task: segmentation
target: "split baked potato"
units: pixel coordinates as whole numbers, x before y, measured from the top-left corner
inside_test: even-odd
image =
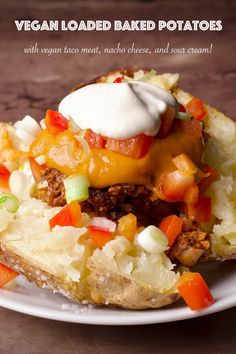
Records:
[[[51,232],[48,221],[62,209],[49,207],[46,203],[34,198],[22,198],[19,208],[14,214],[8,212],[4,209],[0,209],[0,241],[1,257],[3,261],[15,270],[26,276],[30,281],[34,281],[40,287],[46,287],[71,299],[78,302],[90,302],[96,304],[107,304],[129,309],[136,309],[159,308],[170,304],[178,300],[179,295],[176,285],[181,274],[164,252],[158,255],[149,253],[141,248],[136,241],[131,242],[119,234],[102,248],[96,248],[87,235],[86,230],[90,217],[89,213],[82,213],[83,227],[79,228],[56,226]],[[204,261],[214,259],[219,260],[236,258],[236,160],[235,156],[236,148],[236,125],[232,120],[212,107],[205,105],[207,114],[204,120],[204,130],[208,137],[205,147],[204,162],[216,168],[220,173],[219,178],[212,184],[207,193],[211,196],[213,203],[213,214],[216,219],[209,232],[211,249]],[[180,103],[184,105],[190,101],[192,96],[178,87],[178,74],[149,75],[147,71],[135,68],[108,73],[88,83],[101,82],[113,82],[116,77],[122,75],[128,79],[140,80],[145,77],[146,82],[171,91]],[[0,129],[0,159],[10,170],[17,169],[22,162],[27,159],[27,146],[15,136],[15,128],[11,125],[1,124]],[[81,83],[76,89],[85,85]]]

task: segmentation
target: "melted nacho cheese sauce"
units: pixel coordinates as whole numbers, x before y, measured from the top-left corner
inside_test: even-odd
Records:
[[[150,188],[156,187],[163,173],[168,173],[176,169],[172,162],[172,158],[182,153],[187,154],[199,167],[202,156],[202,144],[200,140],[191,135],[181,132],[173,131],[164,139],[154,138],[149,151],[143,158],[137,159],[106,149],[90,148],[89,154],[85,156],[83,150],[74,133],[68,130],[52,136],[47,130],[42,130],[30,147],[30,156],[35,158],[41,155],[45,156],[47,166],[58,170],[67,175],[78,173],[89,177],[91,188],[101,188],[121,183],[142,184]],[[71,119],[82,129],[90,129],[94,132],[108,138],[121,139],[126,139],[142,133],[151,136],[155,136],[159,130],[162,116],[168,109],[177,111],[178,103],[174,96],[167,90],[145,82],[133,80],[128,82],[114,83],[103,83],[91,84],[74,91],[63,99],[59,106],[59,110],[66,118]]]
[[[164,139],[155,139],[149,153],[143,158],[136,160],[124,155],[118,154],[106,149],[99,149],[91,148],[89,156],[83,161],[83,151],[73,133],[68,130],[57,135],[49,134],[46,130],[42,130],[31,146],[29,155],[34,158],[43,154],[46,158],[46,163],[48,167],[56,169],[68,175],[77,172],[88,176],[92,187],[97,188],[101,188],[120,183],[144,184],[148,186],[156,185],[161,174],[172,171],[176,169],[172,162],[172,158],[181,153],[186,153],[197,165],[201,165],[202,149],[201,141],[193,136],[179,132],[174,132],[170,134]]]

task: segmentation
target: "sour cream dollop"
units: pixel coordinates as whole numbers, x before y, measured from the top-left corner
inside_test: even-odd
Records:
[[[90,129],[96,133],[110,138],[119,139],[126,139],[137,135],[143,133],[150,136],[156,135],[160,127],[161,121],[161,115],[166,111],[167,107],[172,107],[177,110],[177,101],[171,93],[156,86],[140,81],[133,81],[126,83],[98,83],[85,86],[71,93],[62,100],[59,105],[59,112],[68,119],[73,119],[81,129]]]

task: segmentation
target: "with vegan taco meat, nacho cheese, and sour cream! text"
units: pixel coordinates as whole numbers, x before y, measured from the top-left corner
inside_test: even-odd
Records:
[[[62,294],[75,301],[97,304],[107,304],[130,309],[159,308],[175,302],[181,296],[192,310],[199,310],[214,304],[214,299],[201,274],[191,271],[191,266],[203,261],[231,259],[236,253],[236,203],[232,198],[236,178],[233,166],[232,152],[236,147],[236,134],[235,123],[213,108],[178,88],[178,74],[158,74],[153,70],[149,71],[133,68],[112,72],[79,87],[60,101],[58,111],[47,110],[45,118],[39,124],[32,117],[27,116],[13,126],[5,124],[0,125],[1,144],[0,149],[0,248],[4,264],[0,264],[0,287],[4,285],[21,273],[41,287],[46,287]]]

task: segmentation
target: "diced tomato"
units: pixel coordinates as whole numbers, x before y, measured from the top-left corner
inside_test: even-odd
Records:
[[[117,77],[114,81],[114,83],[120,83],[124,81],[124,78],[122,77]]]
[[[87,142],[90,147],[93,148],[99,148],[101,149],[105,147],[106,142],[106,138],[105,138],[102,136],[93,132],[91,129],[87,129],[86,133],[85,134],[84,138]]]
[[[196,120],[199,121],[203,119],[206,113],[204,106],[201,100],[195,97],[191,101],[187,103],[186,108],[186,112],[190,115]]]
[[[44,170],[45,170],[46,166],[44,165],[39,165],[35,160],[35,159],[30,157],[29,160],[30,165],[33,177],[37,185],[38,182],[39,184],[39,182]]]
[[[207,176],[202,178],[198,185],[199,189],[201,193],[205,192],[218,177],[219,174],[218,173],[215,169],[209,166],[206,166],[202,169],[203,173],[209,174]]]
[[[112,139],[108,139],[105,145],[107,149],[120,154],[126,155],[134,159],[139,159],[145,156],[147,153],[150,147],[153,140],[153,137],[145,135],[146,134],[141,134],[129,139],[121,140]]]
[[[56,225],[61,226],[69,226],[78,227],[81,221],[81,210],[80,206],[77,201],[74,201],[67,205],[58,213],[51,219],[49,221],[50,230],[52,230]]]
[[[200,195],[197,202],[194,206],[192,205],[188,205],[188,216],[196,221],[196,222],[201,223],[209,223],[211,219],[212,213],[211,202],[211,198],[206,196],[202,196]]]
[[[197,121],[193,119],[187,121],[176,119],[176,124],[178,129],[185,134],[188,134],[193,136],[199,139],[200,138],[202,137],[202,127],[201,122]]]
[[[163,233],[164,232],[168,239],[168,245],[171,246],[172,246],[177,237],[180,233],[182,229],[183,224],[183,220],[179,217],[175,215],[172,215],[165,217],[161,222],[159,226],[159,227]]]
[[[178,155],[172,159],[173,162],[178,169],[180,171],[187,175],[195,174],[198,170],[198,168],[195,164],[185,153]]]
[[[130,213],[122,217],[118,220],[118,233],[123,236],[127,238],[128,240],[133,241],[135,235],[137,231],[137,218],[134,214]]]
[[[165,175],[161,177],[159,186],[160,198],[170,202],[173,201],[182,201],[187,190],[192,184],[194,180],[194,176],[192,175],[185,175],[179,171],[177,170]]]
[[[196,204],[198,200],[199,193],[199,189],[196,183],[194,181],[193,183],[186,191],[183,198],[184,202],[188,205],[192,205],[192,206],[196,205]]]
[[[165,113],[164,112],[161,116],[161,125],[157,135],[157,138],[164,138],[167,136],[171,129],[173,125],[175,114],[175,112],[173,108],[168,108]]]
[[[107,230],[103,229],[103,230],[99,227],[92,226],[88,226],[88,234],[93,243],[96,247],[101,248],[108,242],[113,239],[113,233]]]
[[[9,182],[10,172],[6,167],[4,164],[0,163],[0,191],[9,191]]]
[[[190,308],[190,309],[194,311],[203,309],[213,304],[215,301],[206,283],[200,274],[198,273],[185,272],[180,278],[177,284],[178,291],[186,303]]]
[[[48,110],[47,110],[45,119],[45,123],[47,131],[51,134],[56,135],[63,131],[68,129],[69,125],[69,123],[68,121],[63,115],[56,111]]]
[[[0,263],[0,287],[2,287],[15,278],[20,274],[17,272],[16,272],[2,263]]]
[[[186,110],[185,107],[181,104],[179,104],[179,110],[180,112],[184,112],[185,114]]]
[[[11,173],[10,172],[4,164],[0,163],[0,173],[1,175],[9,177]]]

